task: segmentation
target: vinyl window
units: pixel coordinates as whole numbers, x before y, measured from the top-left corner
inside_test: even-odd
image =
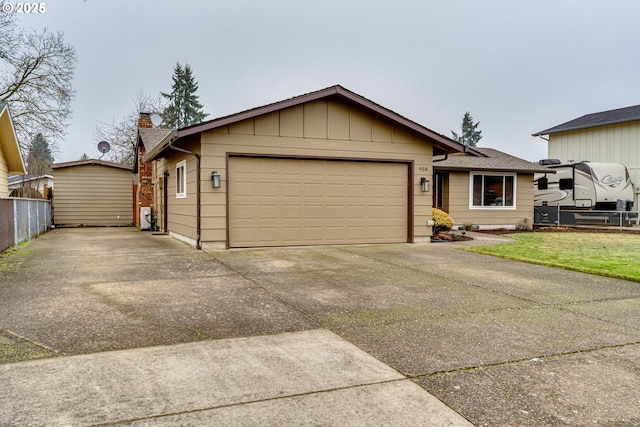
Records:
[[[472,173],[470,181],[470,208],[475,209],[516,209],[516,203],[515,198],[516,194],[516,178],[515,174],[505,174],[501,175],[495,174],[476,174]]]
[[[176,164],[176,198],[187,198],[186,187],[186,161],[182,161]]]

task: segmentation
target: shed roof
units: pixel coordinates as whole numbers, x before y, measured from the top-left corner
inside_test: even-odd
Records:
[[[463,152],[469,149],[448,137],[435,132],[355,93],[339,85],[330,87],[270,104],[208,121],[177,130],[176,141],[189,136],[277,111],[317,100],[333,97],[349,101],[358,105],[364,109],[380,115],[413,131],[431,140],[434,145],[434,153],[439,154],[458,152]],[[147,152],[143,160],[148,161],[158,158],[171,142],[172,138],[168,138],[150,150],[147,147]]]
[[[640,105],[628,107],[589,114],[583,116],[570,121],[542,131],[533,134],[532,136],[548,135],[557,133],[596,127],[623,123],[640,120]]]
[[[8,181],[9,185],[17,183],[34,181],[43,179],[48,178],[53,179],[53,176],[49,174],[45,174],[41,175],[12,175],[8,177]]]
[[[9,174],[24,174],[26,171],[20,150],[17,138],[7,103],[0,102],[0,149],[7,164],[8,168]]]
[[[485,156],[481,157],[461,153],[451,154],[446,158],[442,160],[434,158],[433,165],[434,170],[439,171],[468,171],[472,170],[477,171],[495,171],[506,172],[529,173],[554,173],[547,168],[514,156],[505,153],[495,149],[487,148],[473,147]]]
[[[52,169],[59,169],[78,166],[97,165],[132,171],[132,166],[119,163],[117,163],[96,159],[87,159],[85,160],[81,160],[61,163],[57,163],[52,165]]]

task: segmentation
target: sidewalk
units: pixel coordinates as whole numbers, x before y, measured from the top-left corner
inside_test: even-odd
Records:
[[[325,425],[346,426],[381,425],[472,426],[468,422],[411,380],[329,331],[313,330],[250,338],[240,338],[109,352],[0,365],[0,383],[4,389],[0,396],[0,424],[16,426],[45,424],[51,426],[96,425],[147,425],[162,426],[185,425],[264,426]]]

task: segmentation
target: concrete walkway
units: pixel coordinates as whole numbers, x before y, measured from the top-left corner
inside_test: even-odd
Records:
[[[0,384],[4,385],[0,399],[0,422],[4,425],[153,425],[157,426],[198,425],[242,426],[253,425],[354,425],[409,425],[466,426],[470,424],[412,381],[329,331],[316,330],[257,337],[220,340],[95,354],[0,365]]]
[[[640,287],[638,283],[520,263],[456,250],[464,246],[509,241],[501,236],[479,235],[471,242],[260,249],[205,252],[195,250],[171,238],[130,229],[65,229],[52,231],[0,261],[0,425],[209,425],[464,425],[470,422],[476,426],[637,425],[640,415]]]

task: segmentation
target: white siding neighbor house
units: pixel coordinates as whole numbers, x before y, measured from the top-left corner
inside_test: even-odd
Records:
[[[639,205],[640,183],[640,105],[589,114],[533,134],[540,137],[546,136],[548,141],[548,158],[558,159],[563,163],[585,161],[615,163],[622,163],[627,167],[635,189],[634,211]]]

